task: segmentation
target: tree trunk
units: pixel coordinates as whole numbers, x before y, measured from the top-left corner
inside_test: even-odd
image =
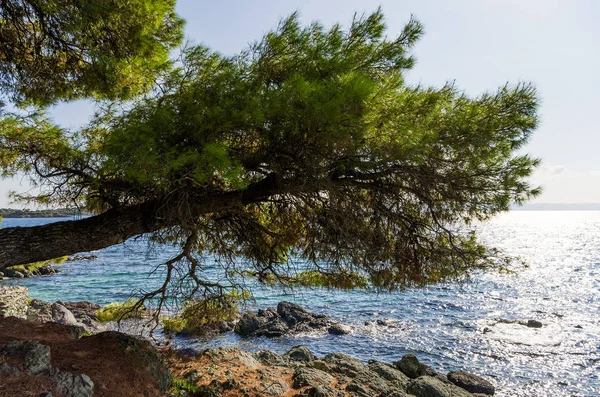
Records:
[[[7,267],[52,259],[81,252],[97,250],[121,243],[131,237],[195,221],[199,216],[233,207],[260,201],[274,194],[278,189],[278,182],[273,174],[263,180],[250,185],[243,191],[225,193],[204,198],[201,202],[195,203],[193,208],[189,208],[188,219],[178,219],[173,216],[165,217],[161,214],[170,214],[169,208],[177,208],[181,202],[172,197],[168,200],[152,202],[126,207],[116,208],[95,216],[78,220],[58,222],[34,227],[16,227],[0,229],[0,270]]]
[[[0,269],[11,266],[51,259],[80,252],[96,250],[120,243],[133,236],[155,231],[169,225],[161,225],[159,220],[152,212],[148,204],[110,210],[102,214],[78,220],[58,222],[34,227],[17,227],[0,229]]]

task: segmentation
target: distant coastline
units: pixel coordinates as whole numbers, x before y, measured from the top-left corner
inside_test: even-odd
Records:
[[[525,204],[521,206],[514,206],[509,209],[512,211],[600,211],[600,203],[532,203],[528,204]]]
[[[77,209],[71,208],[48,209],[40,210],[17,209],[3,208],[0,211],[0,217],[5,218],[40,218],[63,217],[70,217],[82,215],[87,215],[87,213]]]

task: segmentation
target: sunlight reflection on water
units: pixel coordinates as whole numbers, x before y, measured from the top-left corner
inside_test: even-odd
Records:
[[[175,343],[200,349],[218,345],[238,346],[250,350],[271,349],[282,353],[294,345],[306,344],[318,355],[334,351],[348,353],[366,361],[373,358],[388,362],[399,359],[403,354],[414,353],[424,362],[441,371],[464,369],[488,377],[498,387],[498,396],[600,396],[600,212],[534,212],[516,211],[498,217],[480,228],[482,239],[512,255],[519,255],[530,265],[514,274],[487,273],[478,275],[469,282],[437,285],[421,290],[411,290],[399,293],[333,292],[321,290],[296,291],[294,297],[266,288],[255,289],[255,296],[259,306],[275,305],[280,300],[294,300],[312,310],[328,314],[355,327],[353,334],[341,337],[330,335],[302,335],[292,338],[267,339],[259,338],[244,340],[230,333],[212,340],[178,339]],[[20,280],[16,284],[30,286],[30,296],[48,300],[90,300],[104,304],[125,299],[137,288],[149,288],[160,281],[160,274],[147,275],[150,269],[173,252],[169,248],[157,247],[149,251],[145,242],[137,241],[99,251],[97,261],[74,262],[63,265],[63,272],[52,277]],[[2,226],[37,224],[48,220],[25,220],[6,219]],[[507,321],[541,320],[545,327],[531,328]],[[387,319],[388,325],[377,325],[376,319]]]

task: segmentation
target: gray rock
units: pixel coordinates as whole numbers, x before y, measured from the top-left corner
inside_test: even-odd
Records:
[[[348,376],[353,376],[360,372],[363,372],[367,370],[367,367],[359,360],[347,355],[340,353],[333,353],[326,355],[323,359],[331,368],[332,372],[340,373],[350,375]]]
[[[418,378],[410,381],[407,387],[407,392],[417,397],[472,397],[471,393],[451,383],[446,383],[435,377],[429,376],[422,376]]]
[[[31,375],[35,375],[47,373],[51,372],[51,364],[50,347],[42,344],[36,341],[11,341],[4,347],[4,351],[8,353],[11,356],[19,357],[23,359],[23,368],[25,372]]]
[[[369,371],[362,371],[364,372],[359,372],[346,388],[346,390],[360,393],[364,393],[367,395],[377,395],[389,393],[391,390],[390,386],[380,377],[375,372]]]
[[[293,382],[293,387],[297,389],[300,388],[310,386],[310,387],[329,386],[333,382],[334,378],[329,374],[323,371],[313,368],[300,367],[296,369],[292,378]]]
[[[241,350],[236,351],[236,358],[243,364],[250,368],[255,369],[260,365],[259,361],[258,360],[254,358],[252,354]]]
[[[78,322],[73,313],[60,303],[56,302],[51,305],[52,315],[53,322],[64,325],[78,325]]]
[[[398,382],[403,385],[406,385],[410,379],[404,373],[390,365],[389,364],[374,360],[370,360],[368,365],[368,369],[378,374],[382,378],[388,381],[394,381]]]
[[[271,380],[273,379],[267,381],[263,380],[263,386],[260,391],[261,395],[278,397],[284,394],[289,390],[289,386],[286,383],[279,380]]]
[[[316,360],[316,356],[305,346],[295,346],[283,355],[283,358],[289,361],[294,362],[308,362]]]
[[[458,386],[472,393],[479,393],[489,395],[493,395],[495,392],[495,388],[490,382],[483,378],[477,375],[468,372],[462,371],[453,371],[448,373],[447,377],[449,381]]]
[[[343,335],[348,334],[352,332],[352,328],[349,326],[342,324],[334,324],[328,328],[328,332],[329,334],[338,335]]]
[[[268,350],[262,350],[252,354],[254,358],[264,365],[273,366],[282,366],[286,365],[286,361],[278,354],[272,351]]]
[[[382,396],[380,397],[413,397],[413,395],[410,395],[400,390],[391,390],[390,392],[386,394],[382,394]]]
[[[344,393],[339,392],[328,386],[317,386],[315,387],[311,387],[296,395],[296,397],[343,397]]]
[[[48,392],[44,392],[40,393],[38,397],[53,397],[52,393]]]
[[[32,322],[39,323],[53,322],[52,311],[52,304],[38,299],[32,299],[27,310],[27,320]]]
[[[84,374],[77,375],[67,372],[59,372],[54,375],[54,379],[56,380],[56,387],[59,392],[64,393],[68,397],[93,397],[94,389],[94,384],[90,377]]]

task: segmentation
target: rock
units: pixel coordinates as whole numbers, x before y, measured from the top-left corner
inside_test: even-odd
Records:
[[[32,270],[29,277],[34,276],[42,276],[51,275],[57,273],[57,272],[52,265],[48,262],[43,265]]]
[[[266,322],[260,317],[253,313],[249,312],[244,314],[240,319],[236,326],[235,331],[237,333],[244,337],[251,336],[257,332]]]
[[[0,364],[0,375],[17,375],[21,372],[16,368],[11,366],[7,363],[4,363]]]
[[[420,376],[424,375],[423,364],[420,363],[415,355],[411,354],[407,354],[402,357],[400,361],[393,362],[394,366],[403,373],[409,378],[414,379]]]
[[[277,309],[277,313],[285,322],[291,326],[304,321],[311,320],[311,316],[309,312],[305,309],[298,305],[290,302],[283,301],[278,304]]]
[[[4,276],[12,278],[25,278],[25,273],[24,275],[25,269],[15,270],[17,269],[11,268],[5,268],[4,271]]]
[[[326,355],[323,359],[330,367],[332,372],[344,374],[351,376],[355,376],[357,373],[366,371],[367,367],[359,360],[347,355],[340,353],[333,353]]]
[[[252,354],[241,350],[238,350],[236,354],[236,358],[243,364],[250,368],[255,369],[260,365],[260,362],[256,359],[254,358]]]
[[[263,386],[260,391],[262,395],[278,397],[284,394],[289,390],[289,386],[286,383],[279,380],[270,380],[268,381],[263,381]]]
[[[380,377],[374,372],[367,370],[368,371],[359,372],[350,383],[346,388],[347,391],[352,391],[365,394],[369,396],[374,395],[386,394],[391,390],[390,386]]]
[[[316,360],[316,356],[305,346],[295,346],[283,355],[283,358],[289,361],[302,362],[308,362]]]
[[[293,387],[297,389],[300,388],[309,386],[312,387],[325,386],[329,386],[333,382],[334,378],[329,374],[323,371],[313,368],[300,367],[296,369],[292,378],[293,382]]]
[[[328,386],[317,386],[306,389],[300,393],[295,395],[295,397],[343,397],[345,393],[341,393]]]
[[[410,395],[400,390],[393,390],[388,393],[381,396],[382,397],[413,397],[413,395]]]
[[[9,287],[0,286],[0,317],[16,317],[24,319],[27,317],[28,303],[27,305],[28,297],[28,289],[25,287],[19,287],[7,286]]]
[[[526,322],[527,327],[534,328],[540,328],[544,325],[539,321],[535,320],[528,320],[527,324]]]
[[[102,306],[97,304],[85,301],[79,302],[65,302],[60,301],[56,302],[63,306],[73,313],[74,316],[81,322],[80,318],[84,317],[88,317],[94,320],[97,320],[96,311],[102,308]]]
[[[488,381],[481,377],[471,373],[463,371],[453,371],[448,373],[447,377],[449,381],[458,386],[472,393],[479,393],[488,395],[492,395],[495,393],[495,389],[493,385]]]
[[[42,344],[36,341],[10,341],[3,349],[8,355],[23,358],[23,368],[28,375],[35,375],[47,373],[51,372],[51,364],[50,347]]]
[[[272,351],[268,350],[263,350],[253,353],[253,357],[257,360],[264,365],[271,366],[282,366],[286,365],[285,360],[278,354]]]
[[[374,360],[370,360],[368,365],[368,369],[376,373],[382,378],[388,381],[396,381],[405,386],[410,380],[404,373],[390,365],[385,363]]]
[[[308,312],[307,310],[298,305],[288,302],[280,302],[276,309],[270,308],[263,310],[259,310],[255,313],[250,312],[243,315],[235,327],[235,332],[245,337],[252,336],[256,336],[279,337],[285,335],[302,333],[323,332],[327,331],[332,333],[341,334],[347,333],[351,331],[350,327],[343,326],[325,315]]]
[[[445,383],[437,378],[429,376],[422,376],[410,381],[407,387],[407,392],[417,397],[472,397],[471,393],[451,383]]]
[[[77,375],[67,372],[59,372],[54,375],[56,382],[56,387],[59,392],[64,393],[68,397],[93,397],[94,389],[94,384],[90,377],[84,374]]]
[[[72,255],[74,256],[70,256],[65,260],[68,261],[79,261],[90,260],[94,260],[98,259],[98,256],[96,255]]]
[[[289,327],[285,323],[278,319],[273,320],[267,323],[266,327],[263,328],[255,332],[256,336],[279,337],[284,335],[289,332]]]
[[[41,393],[40,393],[38,397],[53,397],[52,394],[53,393],[47,392],[43,392]]]
[[[172,378],[170,372],[156,351],[149,342],[132,336],[113,331],[108,331],[99,333],[95,335],[89,336],[87,340],[93,341],[93,343],[101,344],[110,344],[117,343],[128,354],[134,357],[157,382],[160,390],[163,394],[171,385]]]
[[[38,299],[32,299],[27,310],[27,320],[32,322],[39,323],[53,322],[52,311],[52,304]]]
[[[328,332],[329,334],[338,335],[343,335],[348,334],[352,332],[352,328],[349,326],[342,324],[334,324],[328,328]]]
[[[78,321],[77,320],[71,311],[61,304],[57,302],[51,305],[52,315],[53,322],[64,325],[77,325]]]
[[[327,363],[326,363],[322,360],[315,360],[306,364],[307,367],[314,368],[321,370],[325,372],[331,372],[331,369]]]

